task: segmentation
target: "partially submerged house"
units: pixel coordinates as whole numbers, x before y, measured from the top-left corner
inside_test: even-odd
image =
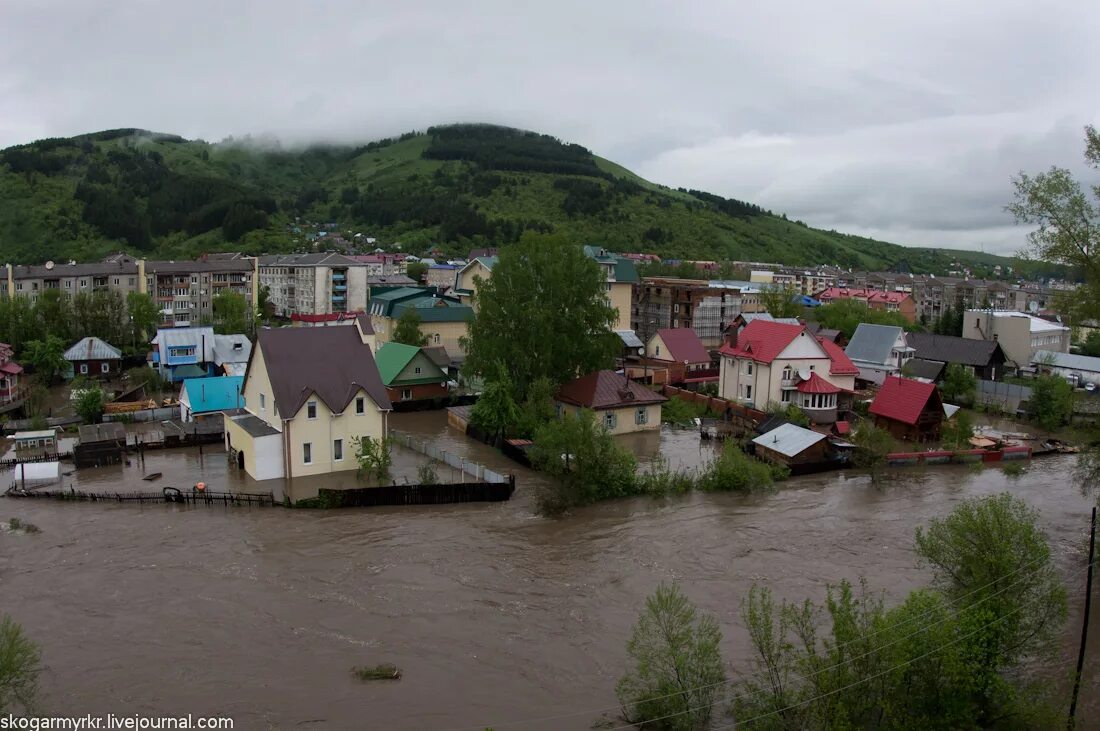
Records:
[[[78,432],[78,442],[73,449],[74,464],[78,468],[101,466],[121,463],[126,445],[127,437],[125,426],[117,422],[97,424],[88,424],[80,426]]]
[[[380,345],[375,355],[377,366],[391,402],[422,400],[446,397],[448,393],[447,383],[449,379],[447,373],[434,362],[424,348],[393,342],[388,342]]]
[[[205,377],[211,375],[215,340],[213,328],[208,326],[202,327],[178,327],[158,329],[157,333],[151,342],[153,349],[150,355],[150,363],[168,382],[177,383],[189,378]]]
[[[366,315],[356,318],[353,326],[261,329],[243,380],[244,412],[225,415],[225,444],[238,466],[255,479],[292,478],[358,469],[351,442],[357,438],[383,439],[387,432],[387,417],[392,407],[374,358],[375,336]]]
[[[242,334],[230,334],[224,335],[214,334],[213,361],[217,375],[236,376],[243,376],[251,353],[252,345],[248,337]]]
[[[0,343],[0,411],[6,411],[13,409],[22,404],[25,395],[20,380],[23,368],[13,360],[14,351],[11,345],[4,343]]]
[[[936,384],[895,376],[888,376],[871,405],[869,412],[874,418],[875,425],[886,430],[895,438],[913,441],[928,441],[938,439],[941,426],[945,416],[944,407]]]
[[[914,349],[908,345],[906,333],[900,327],[863,323],[859,323],[851,340],[845,348],[845,352],[859,370],[858,379],[881,386],[887,376],[898,374],[902,368],[913,356]]]
[[[204,378],[188,379],[183,382],[179,398],[180,417],[183,422],[190,422],[197,418],[213,415],[221,416],[222,412],[239,410],[243,407],[243,376],[226,376],[218,378]]]
[[[85,337],[68,349],[63,356],[72,371],[66,374],[71,378],[77,375],[96,378],[108,378],[116,376],[121,372],[122,352],[98,337]]]
[[[998,380],[1003,377],[1007,357],[998,340],[994,339],[985,340],[927,333],[915,333],[908,333],[908,342],[914,349],[914,357],[926,361],[934,361],[946,364],[959,364],[973,372],[976,377],[983,380]]]
[[[661,405],[667,401],[666,397],[628,379],[625,375],[608,370],[601,370],[580,377],[561,386],[555,400],[558,415],[588,409],[595,411],[599,422],[615,435],[661,428]]]

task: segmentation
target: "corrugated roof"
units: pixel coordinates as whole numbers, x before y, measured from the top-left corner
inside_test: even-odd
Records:
[[[254,415],[248,414],[244,415],[230,417],[230,420],[241,427],[249,434],[254,437],[260,437],[280,434],[281,432],[274,428],[266,422]]]
[[[721,353],[741,358],[749,358],[762,363],[770,363],[796,338],[805,331],[804,326],[781,323],[768,319],[753,319],[739,333],[736,346],[725,345],[720,349]]]
[[[107,422],[109,423],[81,425],[78,430],[79,442],[83,444],[107,441],[120,441],[125,443],[126,437],[126,430],[123,424],[116,422]]]
[[[909,377],[927,379],[933,381],[939,379],[942,374],[946,364],[941,361],[928,360],[917,358],[913,358],[906,362],[904,370]]]
[[[624,347],[636,349],[645,347],[641,340],[633,330],[616,330],[615,332],[620,338],[623,341]]]
[[[668,399],[628,379],[623,375],[609,370],[603,370],[587,374],[563,385],[559,390],[557,397],[559,401],[582,407],[596,410],[645,405],[664,402]]]
[[[236,376],[226,376],[214,378],[197,378],[184,380],[181,395],[185,394],[191,411],[196,414],[209,412],[235,409],[243,406],[242,390],[244,377]]]
[[[870,406],[870,413],[904,423],[914,425],[930,400],[934,398],[939,403],[938,390],[934,384],[889,375]]]
[[[1043,364],[1048,362],[1057,367],[1071,369],[1080,371],[1100,373],[1100,358],[1073,354],[1042,350],[1035,353],[1031,361],[1032,365]]]
[[[258,346],[262,352],[279,411],[286,418],[291,418],[314,393],[332,412],[341,413],[360,390],[364,390],[381,410],[391,410],[391,405],[369,346],[361,340],[358,327],[266,328],[259,331]]]
[[[418,347],[392,341],[384,343],[378,347],[375,357],[379,372],[384,384],[391,385],[404,368],[412,361],[422,349]],[[432,376],[446,376],[441,372],[433,374],[428,374],[423,377],[428,378]]]
[[[215,363],[222,365],[233,363],[247,363],[251,353],[252,345],[250,340],[242,334],[219,335],[215,333],[212,358]]]
[[[859,373],[858,369],[841,347],[831,340],[825,339],[819,336],[817,339],[819,343],[831,359],[830,375],[856,375]]]
[[[895,326],[889,326],[865,323],[859,323],[850,341],[844,350],[847,356],[854,361],[858,361],[878,365],[885,365],[893,363],[892,351],[895,343],[902,334],[902,328]]]
[[[658,330],[657,334],[665,345],[672,360],[681,363],[685,361],[691,364],[710,363],[710,355],[704,347],[694,329],[688,328],[667,328]]]
[[[212,362],[213,358],[214,338],[214,331],[212,327],[206,326],[163,328],[158,330],[157,334],[152,342],[160,345],[164,348],[187,347],[195,347],[197,359],[201,362]]]
[[[121,359],[122,355],[120,351],[104,341],[96,337],[85,337],[68,349],[63,356],[67,361],[111,360]]]
[[[983,368],[992,365],[1004,364],[1006,358],[998,342],[993,340],[972,339],[954,336],[912,332],[907,335],[908,344],[915,349],[915,356],[919,359],[966,365]]]
[[[796,456],[821,441],[827,439],[826,435],[790,423],[786,423],[753,439],[753,443],[757,445],[790,457]]]

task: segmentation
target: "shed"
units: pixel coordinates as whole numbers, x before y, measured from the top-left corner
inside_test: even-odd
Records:
[[[71,376],[79,375],[83,376],[104,378],[116,375],[120,372],[122,355],[118,349],[96,337],[85,337],[68,349],[63,355],[64,359],[70,363],[72,370]]]
[[[50,451],[56,451],[57,443],[56,429],[44,429],[46,430],[24,431],[16,432],[12,438],[14,441],[17,452],[27,450],[40,449]]]
[[[109,423],[83,425],[79,427],[79,440],[73,450],[74,465],[78,468],[90,467],[121,463],[126,444],[127,436],[124,424],[115,422]]]
[[[214,378],[198,378],[184,380],[179,397],[181,420],[187,422],[204,415],[237,409],[243,407],[243,376],[226,376]]]
[[[786,465],[802,464],[825,461],[827,457],[828,439],[827,435],[792,424],[786,423],[751,440],[756,453],[761,459]]]

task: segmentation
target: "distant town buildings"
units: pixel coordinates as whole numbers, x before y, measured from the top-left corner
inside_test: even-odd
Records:
[[[297,314],[314,315],[365,311],[369,298],[368,278],[372,265],[341,254],[330,253],[263,256],[259,261],[260,283],[268,288],[268,299],[277,315],[287,318]]]

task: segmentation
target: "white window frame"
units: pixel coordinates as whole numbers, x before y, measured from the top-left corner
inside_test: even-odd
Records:
[[[338,462],[343,460],[343,439],[335,439],[333,442],[333,461]]]
[[[418,366],[417,365],[414,369],[414,374],[419,375],[422,373],[422,368]]]
[[[636,409],[635,417],[635,421],[636,425],[646,425],[648,422],[648,407],[640,407]]]
[[[401,389],[401,400],[410,400],[412,397],[412,388],[407,388],[405,389]]]
[[[307,420],[316,420],[318,408],[317,407],[317,401],[313,400],[307,402]]]
[[[609,430],[613,430],[617,425],[617,414],[612,411],[606,411],[604,419],[604,426]]]
[[[108,374],[110,371],[110,366],[109,362],[101,362],[101,374]]]
[[[360,396],[356,398],[355,407],[356,411],[354,412],[358,415],[365,414],[365,397]]]
[[[259,396],[260,405],[260,409],[261,413],[266,412],[266,397],[264,393],[260,393]]]
[[[309,465],[313,463],[312,456],[312,442],[302,442],[302,452],[303,464]]]
[[[81,363],[80,366],[80,373],[83,375],[87,375],[89,372],[89,367],[87,363]]]

